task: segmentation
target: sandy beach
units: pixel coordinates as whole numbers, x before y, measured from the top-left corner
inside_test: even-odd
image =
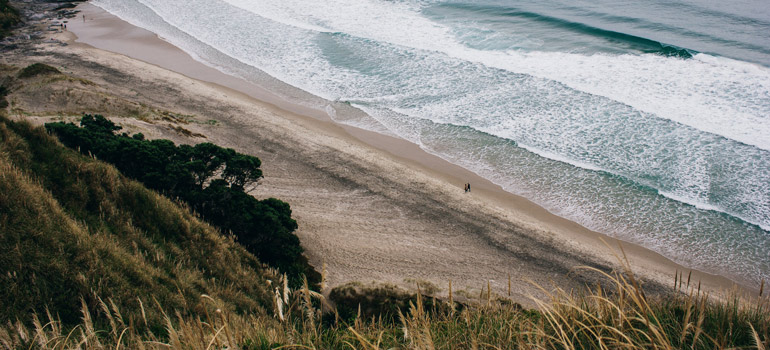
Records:
[[[8,97],[15,115],[40,123],[54,119],[76,118],[84,112],[99,113],[114,119],[130,132],[142,132],[152,138],[168,138],[181,143],[211,142],[260,157],[265,177],[251,193],[258,198],[276,197],[288,202],[299,225],[297,233],[311,262],[320,271],[325,265],[331,287],[354,281],[365,283],[386,282],[413,289],[417,281],[429,281],[445,293],[450,280],[455,290],[476,296],[489,282],[495,293],[506,295],[510,276],[513,300],[529,305],[529,296],[544,296],[533,283],[548,289],[559,287],[566,290],[597,282],[597,274],[575,267],[590,266],[606,271],[617,269],[620,244],[636,274],[644,277],[652,291],[673,284],[674,272],[691,270],[643,247],[613,239],[552,214],[524,198],[505,192],[498,186],[466,170],[427,153],[409,142],[332,122],[323,112],[289,103],[261,87],[210,68],[150,32],[131,25],[88,3],[78,6],[84,16],[69,21],[68,32],[47,35],[70,44],[66,46],[40,42],[4,54],[0,62],[17,65],[44,62],[93,84],[81,88],[63,87],[41,100],[17,91]],[[692,281],[701,281],[704,289],[714,291],[737,286],[727,277],[692,271]],[[472,183],[472,192],[464,193],[463,184]],[[135,113],[122,113],[128,105]],[[171,112],[174,118],[162,118]]]

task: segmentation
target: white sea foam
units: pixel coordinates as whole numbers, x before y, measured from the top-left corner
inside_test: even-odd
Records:
[[[441,52],[449,56],[517,73],[524,73],[557,81],[577,90],[609,98],[648,113],[770,151],[770,69],[750,63],[700,54],[689,60],[653,55],[585,55],[550,52],[530,52],[473,50],[464,46],[453,37],[450,29],[430,21],[420,15],[418,5],[406,2],[335,0],[311,5],[305,0],[293,0],[267,4],[246,0],[227,0],[227,2],[269,19],[303,28],[317,28],[322,25],[322,31],[346,33],[354,36],[422,50]]]
[[[440,52],[449,56],[517,73],[528,74],[560,82],[576,90],[612,99],[648,113],[770,151],[770,69],[752,64],[700,54],[689,60],[652,55],[581,55],[565,53],[544,52],[486,51],[469,49],[453,38],[450,30],[419,15],[419,6],[406,2],[396,2],[339,0],[310,5],[304,0],[295,0],[271,3],[242,0],[227,0],[232,4],[268,20],[313,32],[337,32],[381,42],[423,50]],[[204,39],[209,44],[220,41],[223,35],[233,41],[250,40],[238,27],[227,25],[228,18],[214,19],[220,27],[235,30],[217,31],[211,36],[210,25],[202,26],[200,17],[182,16],[175,9],[183,6],[170,1],[147,0],[144,4],[154,9],[169,22]],[[318,57],[311,44],[305,41],[311,33],[300,36],[288,35],[291,31],[274,32],[273,40],[260,46],[271,51],[300,69]],[[290,42],[296,49],[290,55],[269,49],[280,44],[275,41]],[[264,54],[259,63],[244,57],[247,63],[258,65],[272,75],[279,76],[283,73],[264,64]],[[237,54],[233,48],[216,45],[218,49]],[[340,75],[331,68],[324,71]],[[269,30],[271,26],[262,26],[260,30]]]

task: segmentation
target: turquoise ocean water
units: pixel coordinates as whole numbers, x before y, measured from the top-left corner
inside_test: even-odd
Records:
[[[266,86],[291,101],[326,111],[335,121],[402,137],[451,162],[455,163],[590,229],[645,246],[687,266],[726,276],[753,286],[770,277],[770,34],[770,5],[764,0],[713,1],[709,0],[591,1],[543,0],[535,1],[303,0],[96,0],[92,3],[136,25],[151,30],[211,66]]]

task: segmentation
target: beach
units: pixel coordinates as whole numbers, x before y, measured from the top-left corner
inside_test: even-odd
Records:
[[[151,138],[167,138],[179,143],[213,142],[261,158],[264,177],[251,193],[258,198],[276,197],[289,203],[300,228],[296,232],[311,262],[319,270],[326,270],[330,288],[351,282],[389,283],[413,289],[418,282],[432,282],[445,295],[450,280],[456,293],[466,292],[470,299],[489,284],[498,295],[507,295],[510,277],[512,299],[531,306],[530,297],[544,297],[542,289],[575,289],[600,281],[596,273],[580,268],[589,267],[609,272],[620,269],[624,254],[635,273],[644,278],[651,290],[673,285],[677,270],[687,276],[691,270],[641,246],[615,240],[551,213],[527,199],[509,193],[482,177],[433,155],[404,140],[333,122],[325,113],[285,101],[260,86],[220,72],[204,64],[150,32],[131,25],[87,3],[78,7],[85,20],[78,16],[68,24],[69,31],[50,35],[70,45],[36,43],[33,52],[14,51],[2,58],[5,63],[22,64],[42,62],[61,68],[64,72],[89,81],[123,101],[131,101],[156,114],[165,110],[185,116],[174,121],[131,117],[107,107],[103,113],[131,132],[141,132]],[[16,105],[33,122],[76,118],[83,110],[78,104],[64,105],[55,101],[36,104],[15,95]],[[727,277],[692,271],[692,280],[710,292],[738,286]],[[470,194],[462,190],[465,182],[473,185]],[[748,292],[755,292],[751,287],[739,286]],[[175,126],[189,131],[188,136]]]

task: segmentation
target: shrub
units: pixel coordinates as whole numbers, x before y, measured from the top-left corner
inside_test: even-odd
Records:
[[[30,325],[32,312],[43,313],[48,309],[67,326],[78,323],[82,316],[81,298],[89,309],[100,309],[103,301],[111,309],[122,308],[124,321],[138,326],[163,329],[162,312],[143,312],[141,304],[161,303],[165,308],[183,310],[184,315],[201,315],[200,296],[206,294],[223,301],[234,312],[260,312],[271,305],[264,275],[269,275],[254,256],[193,215],[189,210],[122,175],[113,167],[64,147],[41,128],[33,128],[28,124],[8,121],[0,114],[0,259],[0,324],[18,320]]]
[[[35,63],[28,66],[21,70],[18,76],[20,78],[29,78],[41,75],[56,74],[60,74],[60,71],[54,67],[41,63]]]
[[[314,287],[320,282],[320,274],[312,268],[302,254],[304,250],[294,232],[298,224],[291,217],[291,209],[288,204],[277,199],[258,200],[246,193],[244,189],[262,177],[259,158],[236,152],[232,149],[220,147],[211,143],[203,143],[193,146],[183,145],[177,146],[169,140],[144,140],[143,135],[114,134],[122,128],[100,115],[85,115],[81,120],[81,127],[68,123],[46,123],[47,130],[56,134],[65,145],[115,165],[124,174],[143,183],[148,187],[184,201],[207,221],[218,227],[225,233],[232,233],[236,239],[263,262],[279,269],[289,275],[292,286],[299,286],[302,280],[301,276],[305,275]]]

